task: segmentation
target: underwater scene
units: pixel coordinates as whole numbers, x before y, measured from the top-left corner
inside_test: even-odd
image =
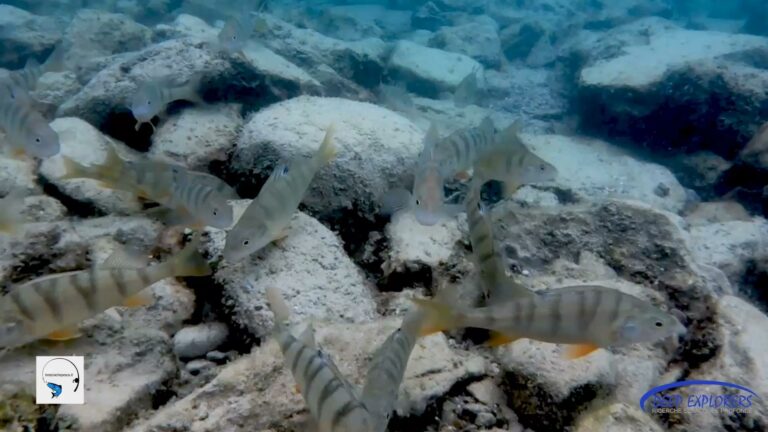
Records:
[[[768,1],[757,0],[11,0],[0,6],[0,431],[19,432],[559,432],[768,431]]]

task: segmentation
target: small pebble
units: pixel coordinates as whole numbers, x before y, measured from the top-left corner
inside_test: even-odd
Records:
[[[216,367],[215,363],[211,361],[203,359],[195,359],[186,364],[186,369],[191,375],[195,376],[205,371]]]
[[[214,350],[207,353],[205,358],[210,361],[214,362],[218,364],[224,364],[232,360],[235,356],[235,352],[223,352]]]
[[[173,336],[173,341],[174,351],[179,358],[194,358],[203,356],[207,353],[214,350],[224,342],[228,335],[228,330],[225,324],[217,322],[211,322],[183,328]]]
[[[665,197],[669,196],[670,190],[670,189],[667,185],[663,183],[659,183],[654,190],[654,192],[657,196],[661,197]]]

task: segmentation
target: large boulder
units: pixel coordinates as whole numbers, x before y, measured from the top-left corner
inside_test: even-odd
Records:
[[[280,160],[311,156],[317,150],[328,127],[335,124],[334,143],[338,151],[335,159],[317,173],[303,201],[304,205],[314,214],[328,214],[353,208],[363,216],[371,216],[377,211],[377,198],[390,188],[401,184],[410,174],[410,170],[420,150],[424,133],[405,118],[378,106],[343,99],[302,96],[273,105],[253,115],[243,128],[229,168],[243,183],[242,190],[250,190],[246,186],[258,178],[265,179]]]
[[[453,92],[465,77],[484,68],[475,60],[465,55],[419,45],[413,42],[402,40],[396,44],[389,61],[388,69],[393,78],[409,82],[409,89],[424,96],[434,97],[443,92]]]
[[[144,48],[150,43],[152,32],[149,28],[137,23],[127,16],[122,14],[116,14],[94,9],[82,9],[77,13],[68,26],[64,36],[65,41],[72,50],[70,56],[77,56],[79,62],[84,58],[106,56],[131,51],[136,51]]]
[[[44,61],[47,55],[62,38],[62,27],[60,21],[52,17],[34,15],[24,10],[3,3],[0,7],[0,67],[12,69],[21,69],[29,58],[34,58],[40,62]]]
[[[620,43],[617,49],[598,61],[590,62],[578,75],[579,97],[577,101],[583,124],[590,131],[629,138],[639,144],[658,151],[681,150],[708,150],[732,160],[750,138],[760,119],[768,118],[768,71],[760,68],[757,60],[768,53],[768,39],[755,36],[704,31],[695,31],[657,26],[649,33],[637,35],[644,40],[621,45],[623,40],[632,40],[638,26],[629,25],[625,37],[614,35],[619,29],[607,33],[595,43],[584,46],[600,56],[602,45]]]
[[[298,318],[314,318],[329,321],[360,322],[371,321],[376,315],[376,306],[369,286],[362,273],[346,255],[339,239],[318,221],[302,213],[296,213],[291,221],[288,236],[277,245],[271,245],[238,263],[222,262],[214,278],[223,290],[223,302],[233,323],[256,337],[267,336],[273,320],[264,293],[266,288],[273,286],[280,288],[289,300]],[[209,251],[216,257],[223,248],[225,232],[213,229]],[[236,210],[237,217],[250,201],[240,201]]]
[[[436,32],[429,42],[430,46],[452,52],[460,53],[473,58],[485,66],[491,68],[497,68],[501,63],[501,44],[498,31],[498,25],[490,17],[481,17],[476,20],[460,25],[452,27],[445,27]]]

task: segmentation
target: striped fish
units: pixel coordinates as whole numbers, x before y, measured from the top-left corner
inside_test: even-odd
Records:
[[[478,277],[483,296],[491,302],[524,298],[534,295],[532,291],[521,285],[512,278],[506,275],[505,265],[495,246],[492,229],[487,213],[488,209],[482,203],[480,194],[481,188],[478,179],[473,179],[466,200],[467,218],[472,249],[473,260],[478,273]]]
[[[423,314],[416,308],[407,313],[402,322],[401,326],[386,339],[373,355],[362,393],[362,401],[369,411],[374,421],[374,432],[385,432],[396,403],[399,389],[404,377],[409,358],[418,338],[423,321]]]
[[[511,342],[520,338],[528,338],[546,342],[574,345],[567,352],[568,358],[577,358],[588,354],[602,347],[627,345],[637,343],[652,342],[685,332],[685,327],[671,314],[661,310],[647,302],[613,289],[591,285],[579,285],[550,290],[524,299],[500,303],[481,308],[467,309],[456,308],[449,304],[431,300],[413,299],[426,313],[425,323],[420,334],[425,335],[440,331],[466,327],[485,328],[494,332],[490,345],[494,346]]]
[[[10,83],[3,83],[0,87],[0,127],[4,130],[13,155],[19,156],[24,154],[41,158],[51,157],[59,152],[60,148],[59,136],[50,126],[48,122],[40,113],[35,110],[32,98],[20,86]]]
[[[235,190],[218,178],[206,173],[191,171],[182,166],[162,161],[147,159],[136,161],[124,161],[112,146],[107,146],[107,158],[103,163],[91,166],[85,166],[65,156],[62,157],[66,173],[58,179],[87,178],[97,180],[107,187],[133,192],[138,196],[161,204],[163,209],[153,212],[155,216],[161,217],[172,225],[180,225],[195,228],[210,226],[218,228],[227,228],[233,223],[233,210],[227,200],[238,198]]]
[[[327,130],[323,142],[311,158],[301,158],[290,163],[278,165],[262,187],[258,195],[250,204],[232,229],[228,231],[223,255],[228,261],[237,262],[266,246],[273,241],[283,237],[292,216],[300,204],[316,173],[335,156],[336,150],[333,144],[334,125],[330,125]]]
[[[31,91],[35,89],[40,78],[44,74],[50,72],[58,72],[63,70],[64,66],[64,48],[60,43],[49,56],[45,62],[41,66],[35,59],[29,59],[23,69],[10,72],[10,78],[13,83],[24,89]]]
[[[144,291],[150,285],[168,277],[210,275],[211,269],[197,250],[198,242],[196,238],[175,256],[165,262],[153,266],[137,268],[133,266],[105,265],[89,269],[45,276],[13,287],[8,294],[0,298],[0,347],[12,348],[43,338],[58,340],[65,340],[77,337],[77,324],[112,307],[121,305],[136,306],[147,304],[148,293]]]
[[[285,358],[285,363],[289,368],[318,427],[318,432],[374,432],[373,425],[370,413],[366,407],[360,400],[354,388],[341,376],[331,358],[306,341],[295,337],[291,334],[289,325],[290,313],[280,291],[276,288],[267,288],[266,295],[269,305],[275,317],[275,325],[274,336]]]
[[[148,123],[154,129],[151,119],[157,115],[163,113],[167,105],[171,102],[178,100],[186,100],[200,104],[204,103],[199,93],[201,81],[203,77],[202,74],[196,74],[184,84],[180,85],[176,84],[173,78],[169,77],[165,77],[147,80],[139,84],[137,90],[132,97],[130,103],[130,108],[137,121],[135,129],[138,130],[142,123]]]

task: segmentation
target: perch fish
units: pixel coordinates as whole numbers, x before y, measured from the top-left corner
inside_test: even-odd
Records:
[[[115,257],[107,264],[89,269],[45,276],[11,288],[9,293],[0,298],[0,347],[13,348],[43,338],[55,340],[67,340],[78,336],[75,325],[114,306],[141,306],[148,303],[146,288],[156,282],[168,277],[191,276],[203,276],[211,274],[211,269],[197,250],[198,242],[196,238],[176,255],[165,262],[147,267],[138,267],[134,264],[120,263]]]
[[[285,363],[289,368],[318,427],[318,432],[373,432],[373,422],[369,411],[359,398],[354,388],[342,377],[332,359],[314,346],[314,340],[308,341],[294,337],[290,331],[290,313],[279,289],[271,287],[266,290],[267,301],[275,317],[274,336],[285,358]]]
[[[439,301],[420,299],[412,299],[424,310],[426,317],[421,334],[426,335],[436,332],[466,327],[489,329],[494,333],[489,345],[496,346],[524,338],[554,343],[571,344],[567,356],[571,358],[582,357],[602,347],[617,346],[656,341],[670,336],[683,334],[686,328],[671,314],[663,311],[647,302],[617,290],[593,285],[580,285],[548,290],[529,297],[480,308],[464,309]]]
[[[288,164],[279,164],[262,187],[258,195],[250,204],[232,229],[228,231],[223,255],[228,261],[237,262],[261,249],[273,241],[283,236],[293,214],[297,209],[317,172],[335,157],[336,151],[333,143],[334,125],[327,128],[324,139],[315,154],[310,158],[300,158]]]

